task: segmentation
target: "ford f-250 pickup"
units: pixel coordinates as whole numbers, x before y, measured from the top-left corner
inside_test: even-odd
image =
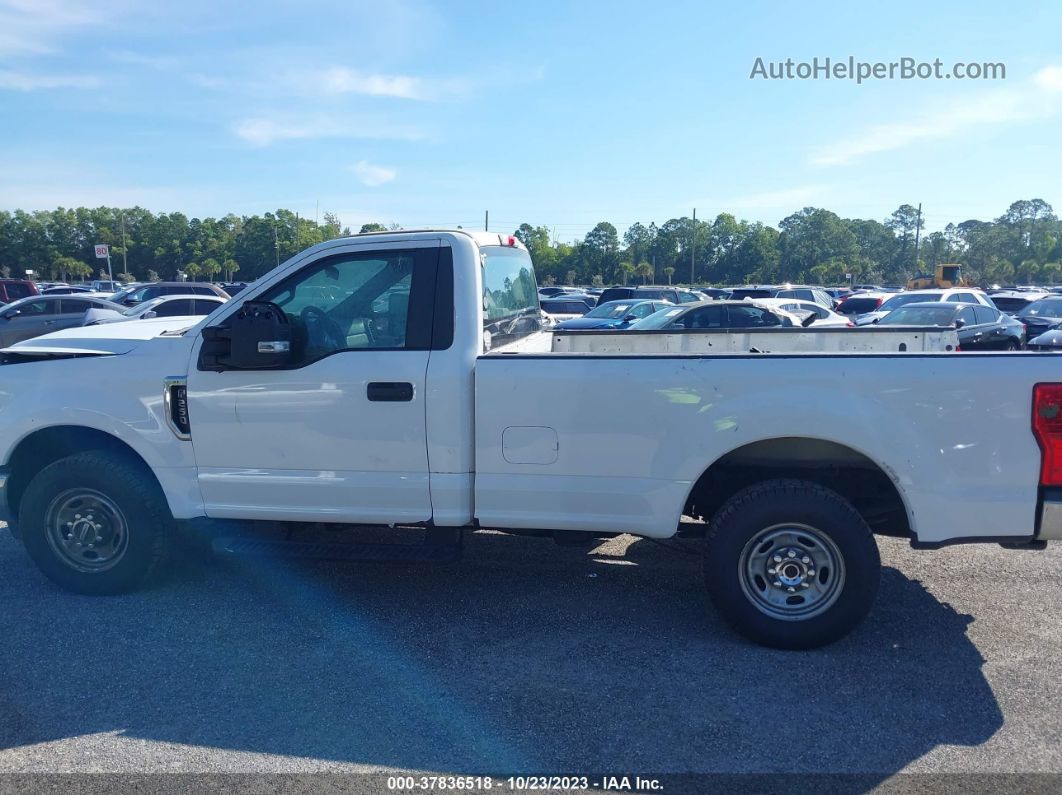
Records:
[[[704,527],[704,576],[714,606],[740,632],[759,643],[786,648],[817,647],[847,634],[870,610],[881,574],[875,533],[907,537],[916,548],[975,541],[1035,549],[1062,537],[1062,374],[1055,354],[867,353],[554,352],[558,332],[543,331],[532,262],[512,236],[458,231],[419,231],[349,236],[305,250],[188,329],[173,328],[172,318],[62,331],[6,350],[0,377],[0,510],[39,568],[59,585],[79,593],[106,594],[133,590],[162,570],[178,529],[198,523],[216,529],[215,547],[227,553],[361,558],[392,553],[299,540],[303,523],[424,527],[425,544],[402,553],[429,560],[459,549],[462,530],[480,527],[568,540],[631,533],[656,540]],[[286,541],[230,531],[261,527],[260,520],[290,523]]]

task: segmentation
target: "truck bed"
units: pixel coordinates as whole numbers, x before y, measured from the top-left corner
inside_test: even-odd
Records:
[[[857,462],[887,479],[902,497],[913,539],[926,543],[977,538],[1030,537],[1035,530],[1040,453],[1030,428],[1030,400],[1034,383],[1058,380],[1062,359],[1035,354],[845,353],[678,355],[548,353],[485,354],[476,361],[476,503],[478,520],[489,526],[633,532],[654,537],[672,536],[691,491],[710,466],[757,443],[797,439],[826,444],[813,455],[817,466]],[[663,339],[623,333],[592,338]],[[554,339],[585,340],[587,335],[554,335]]]

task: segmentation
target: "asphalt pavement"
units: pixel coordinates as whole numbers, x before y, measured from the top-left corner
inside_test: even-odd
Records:
[[[880,538],[884,567],[877,606],[857,632],[828,648],[802,653],[759,649],[730,632],[705,602],[696,541],[656,543],[624,536],[591,549],[561,549],[550,541],[479,532],[468,537],[463,561],[435,566],[284,563],[251,560],[183,561],[162,584],[134,595],[103,598],[73,596],[50,585],[5,530],[0,533],[0,772],[199,772],[430,771],[450,774],[711,773],[861,773],[881,782],[900,772],[1062,772],[1062,544],[1043,552],[1006,550],[987,544],[916,553],[900,540]]]

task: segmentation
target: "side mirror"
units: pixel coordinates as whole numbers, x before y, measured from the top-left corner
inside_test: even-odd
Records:
[[[287,317],[281,308],[272,302],[258,301],[248,301],[219,325],[208,327],[202,330],[203,342],[200,350],[198,368],[209,371],[270,369],[284,367],[292,360],[292,329]]]
[[[638,318],[637,316],[633,314],[629,314],[631,315],[627,315],[624,319],[624,322],[633,322],[639,319]]]
[[[805,328],[809,327],[819,318],[814,314],[810,314],[801,322],[801,326]]]
[[[12,309],[3,313],[2,317],[8,320],[12,319],[20,315],[21,311],[18,309]]]
[[[955,322],[954,327],[957,329],[963,328],[965,326],[965,322],[961,319],[957,319]]]
[[[157,312],[153,310],[144,313],[141,317],[141,319],[152,319],[157,317]]]
[[[133,298],[129,297],[123,299],[122,304],[130,307],[135,306],[140,302]]]
[[[876,317],[870,322],[873,324],[877,324],[879,323],[881,319],[880,317]]]

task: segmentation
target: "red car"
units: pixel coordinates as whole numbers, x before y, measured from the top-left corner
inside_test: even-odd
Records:
[[[13,301],[38,294],[38,291],[34,283],[26,280],[6,279],[0,279],[0,304],[6,304]]]

